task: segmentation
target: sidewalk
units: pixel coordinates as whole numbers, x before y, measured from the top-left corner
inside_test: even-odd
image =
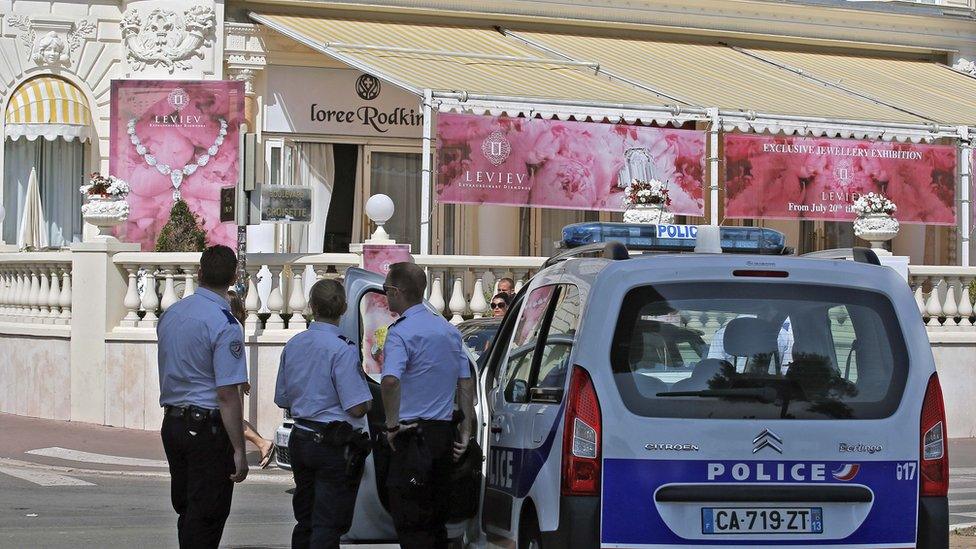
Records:
[[[38,419],[0,413],[0,463],[43,466],[106,473],[136,473],[142,476],[168,476],[165,456],[159,432],[127,429],[72,422]],[[257,467],[260,459],[257,449],[247,445],[250,468],[249,479],[290,480],[290,472],[278,470],[273,464],[263,471]]]

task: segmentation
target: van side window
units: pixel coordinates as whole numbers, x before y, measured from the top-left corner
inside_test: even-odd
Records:
[[[854,325],[846,306],[839,306],[830,308],[827,315],[835,353],[835,363],[842,377],[846,380],[856,384],[858,379],[857,356],[857,340]]]
[[[505,397],[508,402],[528,402],[529,377],[539,337],[551,299],[557,286],[544,286],[535,289],[528,295],[523,304],[521,314],[508,349],[506,365],[502,379]]]
[[[569,361],[580,316],[580,293],[578,287],[566,285],[562,287],[559,298],[553,313],[545,339],[538,371],[532,387],[557,389],[563,387],[569,366]]]

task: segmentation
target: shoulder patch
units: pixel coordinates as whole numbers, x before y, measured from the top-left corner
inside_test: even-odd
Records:
[[[234,340],[229,343],[229,350],[232,355],[236,359],[240,359],[243,355],[243,342],[239,340]]]
[[[220,309],[231,324],[236,324],[239,322],[238,321],[229,310],[224,309]]]
[[[347,343],[348,345],[353,346],[354,342],[345,336],[340,334],[338,337],[341,340]]]

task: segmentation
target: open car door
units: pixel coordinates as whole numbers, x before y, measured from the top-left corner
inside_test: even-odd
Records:
[[[356,503],[353,525],[343,541],[388,541],[397,539],[386,495],[386,474],[389,452],[385,445],[376,443],[382,434],[385,424],[380,385],[383,357],[382,351],[388,327],[398,316],[389,311],[383,287],[384,277],[377,273],[357,268],[349,268],[344,279],[348,309],[340,321],[340,330],[343,335],[356,343],[360,351],[364,370],[374,403],[367,416],[370,435],[374,443],[374,450],[367,460]],[[459,467],[452,484],[457,488],[452,496],[451,508],[456,511],[447,527],[449,538],[475,542],[481,538],[478,516],[484,465],[482,450],[485,439],[484,429],[485,425],[483,384],[477,383],[475,410],[478,415],[474,432],[476,444],[472,444],[470,451],[475,456],[466,463],[467,467]],[[469,355],[472,379],[480,378],[473,355]],[[433,312],[434,308],[427,303],[427,307]]]

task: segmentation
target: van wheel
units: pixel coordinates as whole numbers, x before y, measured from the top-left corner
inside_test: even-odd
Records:
[[[541,534],[534,513],[529,513],[520,521],[518,547],[520,549],[542,549]]]

